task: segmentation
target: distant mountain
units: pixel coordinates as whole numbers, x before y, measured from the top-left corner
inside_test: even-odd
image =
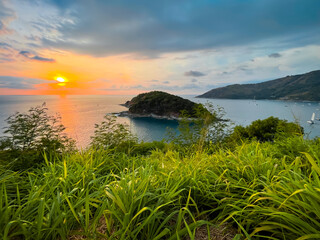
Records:
[[[289,76],[273,80],[255,84],[237,84],[231,85],[224,87],[213,89],[197,97],[202,98],[212,98],[235,99],[268,99],[291,100],[301,100],[320,101],[320,70],[298,75]]]

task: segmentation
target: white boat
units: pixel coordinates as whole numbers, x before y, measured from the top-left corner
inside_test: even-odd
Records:
[[[307,123],[312,124],[314,124],[315,117],[315,113],[313,113],[310,120],[307,121]]]

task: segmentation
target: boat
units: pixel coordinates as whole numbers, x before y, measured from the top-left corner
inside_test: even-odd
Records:
[[[315,113],[312,113],[311,119],[307,121],[307,123],[312,124],[314,124],[315,117]]]

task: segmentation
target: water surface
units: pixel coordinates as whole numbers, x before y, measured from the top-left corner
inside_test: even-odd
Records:
[[[90,138],[93,134],[95,124],[102,121],[105,114],[118,112],[128,110],[120,105],[134,96],[87,95],[89,96],[71,96],[63,97],[57,96],[0,96],[0,128],[2,129],[5,125],[5,119],[17,111],[21,112],[25,112],[31,107],[37,106],[45,102],[50,114],[60,114],[63,123],[67,128],[66,130],[67,134],[76,140],[79,147],[84,147],[90,142]],[[193,96],[183,96],[193,101],[203,103],[210,103],[216,106],[224,107],[225,112],[225,116],[236,124],[247,125],[253,121],[258,119],[262,119],[273,116],[290,121],[297,121],[304,127],[310,138],[320,136],[320,120],[313,125],[306,124],[314,111],[319,118],[320,103],[316,102],[297,102],[277,101],[261,100],[257,101],[249,100],[202,99],[196,98]],[[167,127],[175,129],[178,125],[177,121],[164,120],[148,118],[136,118],[132,119],[125,117],[121,117],[117,121],[129,124],[131,131],[138,136],[139,139],[144,141],[161,140],[166,136],[166,131]]]

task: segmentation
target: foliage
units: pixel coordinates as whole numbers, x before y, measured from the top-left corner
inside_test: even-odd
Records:
[[[125,142],[121,144],[120,144],[116,147],[115,151],[120,152],[122,152],[132,156],[142,156],[149,155],[154,151],[161,151],[165,152],[167,149],[168,148],[166,143],[163,141],[155,141],[151,142]]]
[[[95,129],[94,136],[91,137],[91,141],[90,146],[96,149],[109,149],[113,153],[125,153],[129,155],[146,155],[150,154],[154,150],[161,150],[161,151],[166,149],[166,145],[164,141],[142,142],[138,143],[137,139],[130,131],[128,125],[117,122],[117,117],[113,115],[106,115],[103,122],[95,125]]]
[[[26,169],[33,168],[37,167],[40,163],[44,161],[43,155],[44,153],[43,151],[33,150],[3,150],[5,151],[0,151],[0,164],[6,165],[6,167],[12,170],[17,171],[21,171]]]
[[[48,115],[45,103],[41,106],[33,107],[28,110],[28,113],[23,113],[17,112],[9,117],[6,121],[8,125],[5,129],[4,133],[6,136],[1,139],[1,150],[23,150],[21,151],[30,150],[48,150],[63,151],[68,147],[72,147],[73,141],[64,134],[65,127],[61,123],[61,119],[59,115],[58,117]]]
[[[65,127],[61,123],[61,119],[58,115],[57,117],[48,115],[45,103],[41,106],[33,107],[29,109],[27,113],[22,113],[18,112],[12,115],[6,120],[8,125],[5,129],[4,134],[6,134],[0,141],[0,160],[1,160],[9,165],[7,166],[14,170],[21,170],[33,167],[40,162],[44,161],[43,156],[44,152],[57,154],[61,154],[63,152],[69,152],[75,150],[75,142],[64,134]]]
[[[130,135],[126,126],[117,123],[114,116],[106,116],[104,123],[96,125],[96,134],[93,138],[93,147],[80,152],[55,154],[44,152],[44,160],[38,168],[29,169],[22,173],[13,171],[0,164],[0,238],[5,240],[14,239],[133,239],[196,239],[197,229],[203,226],[207,229],[208,240],[213,237],[210,230],[219,224],[227,223],[227,231],[236,228],[237,234],[233,233],[234,239],[320,239],[320,139],[306,140],[295,134],[299,126],[290,124],[283,120],[271,119],[257,121],[250,131],[245,129],[241,134],[246,134],[247,141],[233,142],[232,150],[222,145],[210,144],[211,137],[216,144],[223,140],[216,136],[215,128],[210,136],[212,124],[225,124],[218,112],[209,116],[203,115],[202,120],[194,123],[190,138],[181,138],[181,145],[176,143],[171,150],[165,142],[139,143]],[[261,140],[256,137],[261,130],[263,134]],[[270,125],[275,134],[268,132]],[[26,155],[29,150],[19,150]],[[181,155],[181,149],[189,153]],[[256,136],[249,138],[253,132]]]
[[[256,239],[319,239],[320,223],[320,195],[318,190],[320,186],[320,153],[318,140],[310,141],[294,136],[290,142],[303,141],[306,152],[296,158],[288,158],[283,151],[284,146],[270,142],[261,143],[257,141],[238,144],[233,151],[222,149],[209,154],[207,148],[200,152],[195,149],[193,154],[182,156],[179,152],[169,150],[165,152],[155,150],[148,156],[131,156],[114,152],[110,149],[89,149],[81,153],[74,153],[70,155],[63,155],[62,161],[55,160],[56,156],[50,156],[42,167],[21,174],[0,167],[0,239],[64,239],[83,238],[96,239],[100,238],[113,239],[181,239],[188,235],[191,239],[195,239],[196,228],[206,224],[209,229],[215,224],[227,222],[229,228],[237,228],[241,238]],[[293,144],[286,146],[292,148]]]
[[[270,141],[274,141],[274,139],[283,137],[287,138],[293,136],[303,135],[303,128],[296,123],[288,122],[285,120],[281,120],[275,117],[270,117],[263,120],[259,120],[253,121],[250,125],[245,127],[241,126],[236,126],[232,134],[231,135],[229,140],[233,141],[246,140],[250,140],[255,139],[261,142]]]
[[[184,99],[178,96],[172,95],[164,92],[158,91],[153,91],[146,93],[140,94],[127,103],[130,113],[141,114],[154,114],[162,116],[172,116],[179,117],[183,111],[185,113],[190,117],[197,117],[196,111],[199,111],[201,109],[202,112],[208,112],[201,104],[197,104],[187,99]]]
[[[319,81],[320,75],[320,70],[316,70],[308,73],[290,76],[285,77],[273,80],[260,83],[252,84],[237,84],[229,85],[225,87],[213,89],[197,97],[210,98],[240,99],[286,99],[299,100],[320,101],[320,85]]]
[[[1,169],[0,174],[0,239],[7,239],[21,238],[26,239],[65,239],[79,235],[94,239],[101,237],[109,239],[159,239],[163,237],[167,239],[176,239],[188,234],[188,230],[193,231],[197,227],[208,223],[202,220],[196,220],[190,209],[194,208],[191,197],[188,193],[184,181],[176,182],[177,178],[167,179],[163,172],[155,170],[154,166],[147,163],[148,159],[144,160],[133,157],[129,158],[125,155],[110,155],[109,150],[89,150],[83,153],[77,153],[64,157],[62,161],[47,160],[44,166],[24,175]],[[105,229],[102,233],[100,229]]]
[[[209,145],[217,144],[223,142],[228,134],[226,127],[228,123],[224,118],[225,114],[223,108],[219,107],[214,108],[212,104],[207,103],[205,106],[207,110],[203,112],[203,106],[195,108],[195,114],[196,118],[190,119],[190,116],[185,112],[183,112],[183,118],[179,122],[178,133],[172,130],[168,132],[168,141],[181,151],[187,150],[187,152],[194,151],[195,147],[198,151],[202,151],[203,148]]]
[[[119,123],[118,124],[116,116],[112,115],[106,115],[103,121],[99,124],[95,124],[95,127],[94,136],[91,137],[91,141],[90,145],[95,148],[105,148],[103,149],[113,148],[121,144],[127,143],[129,144],[133,144],[137,142],[137,140],[131,133],[129,129],[128,125]]]

